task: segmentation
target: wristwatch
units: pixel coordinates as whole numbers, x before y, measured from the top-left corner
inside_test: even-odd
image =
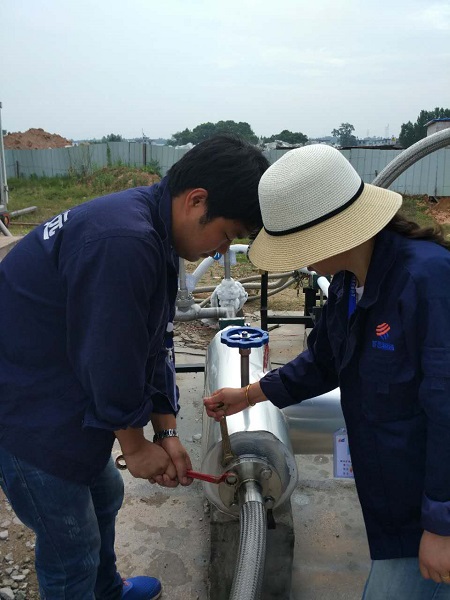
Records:
[[[165,429],[155,433],[153,437],[153,443],[169,437],[178,437],[178,434],[176,429],[170,428],[172,429]]]

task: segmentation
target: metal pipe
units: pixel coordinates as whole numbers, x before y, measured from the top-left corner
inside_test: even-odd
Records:
[[[208,318],[214,318],[218,319],[227,317],[228,312],[226,308],[216,307],[202,308],[195,304],[192,304],[186,309],[179,308],[177,307],[174,320],[177,321],[188,321],[197,319]]]
[[[240,515],[240,535],[239,548],[231,592],[229,600],[258,600],[261,593],[265,562],[267,529],[265,508],[260,485],[254,480],[243,482],[238,492],[241,504]]]
[[[230,253],[228,252],[227,251],[223,257],[224,261],[224,278],[226,279],[230,279],[231,277],[231,266]]]
[[[37,208],[36,206],[31,206],[33,207],[29,207],[12,211],[9,213],[11,217],[15,217],[20,215],[25,214],[32,212],[33,212],[38,209]]]
[[[6,209],[8,206],[9,199],[8,195],[9,191],[7,183],[7,179],[5,158],[3,138],[3,133],[1,116],[2,108],[2,102],[0,102],[0,205],[4,205]],[[5,233],[2,228],[3,233],[6,235],[13,235]]]
[[[12,235],[12,234],[9,230],[4,224],[0,218],[0,231],[6,236],[14,237]]]
[[[337,388],[327,393],[288,407],[282,410],[287,422],[289,430],[289,435],[294,454],[333,454],[333,434],[345,425],[340,402],[340,390]]]
[[[179,288],[182,292],[187,291],[186,278],[186,272],[184,259],[179,258]]]
[[[240,349],[239,351],[241,359],[240,364],[241,362],[241,388],[249,384],[249,363],[250,349]]]
[[[282,505],[291,495],[295,487],[297,479],[297,467],[290,440],[286,421],[281,411],[268,401],[226,418],[233,452],[239,457],[253,457],[253,460],[263,459],[276,472],[280,485],[275,506]],[[220,331],[210,343],[207,350],[205,373],[205,395],[209,395],[214,391],[222,387],[241,387],[240,354],[236,348],[230,348],[220,342]],[[221,435],[219,423],[204,416],[203,422],[202,451],[202,470],[211,473],[221,473]],[[223,496],[224,484],[220,486],[204,483],[206,497],[223,512],[237,516],[237,507],[233,507],[226,503]],[[249,357],[248,383],[258,381],[263,374],[264,354],[266,348],[253,348]]]
[[[257,284],[257,282],[262,276],[256,276],[254,282],[244,281],[250,278],[240,279],[238,280],[243,286],[246,289],[260,289],[261,285],[260,280]],[[194,288],[193,293],[200,293],[211,292],[215,290],[217,286],[203,286]],[[288,279],[286,278],[282,278],[268,284],[268,288],[271,289],[278,287],[285,284]],[[290,281],[295,281],[291,277]]]
[[[284,491],[279,500],[287,499],[295,486],[296,474],[295,454],[332,453],[333,433],[345,425],[340,404],[340,390],[336,389],[321,396],[309,399],[280,411],[269,401],[258,404],[235,415],[227,417],[228,428],[233,450],[239,456],[245,455],[262,456],[278,472]],[[242,383],[240,369],[241,356],[237,350],[220,343],[220,332],[213,339],[207,349],[205,377],[205,397],[221,387],[241,387]],[[206,472],[221,473],[221,437],[219,424],[205,417],[204,424],[202,469]],[[265,348],[253,348],[249,357],[248,382],[256,382],[271,368],[264,356]],[[205,492],[209,500],[225,513],[236,514],[223,504],[217,485],[205,484]]]

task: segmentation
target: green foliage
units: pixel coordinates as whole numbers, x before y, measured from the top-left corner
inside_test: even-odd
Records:
[[[300,132],[292,132],[288,130],[282,130],[279,134],[275,134],[269,137],[262,138],[264,142],[282,141],[291,144],[306,144],[308,141],[308,137],[304,134]]]
[[[60,177],[50,177],[8,178],[8,186],[10,191],[8,210],[13,211],[32,206],[38,207],[35,212],[22,215],[11,220],[10,229],[13,235],[23,235],[32,229],[34,225],[24,225],[20,223],[29,223],[38,224],[47,220],[57,214],[98,196],[129,188],[150,185],[160,179],[159,165],[155,164],[143,168],[118,166],[96,170],[90,175],[72,175]]]
[[[427,132],[425,127],[426,123],[433,119],[450,117],[450,109],[446,109],[437,107],[432,111],[426,111],[422,109],[414,125],[410,120],[406,123],[402,124],[399,137],[399,141],[403,148],[407,148],[426,137]]]
[[[341,123],[341,126],[337,129],[333,129],[332,134],[333,136],[338,138],[338,142],[340,146],[353,146],[357,144],[357,138],[351,133],[355,130],[353,125],[349,123]]]
[[[117,142],[124,141],[123,137],[120,135],[111,133],[101,139],[101,143],[113,142]]]
[[[257,143],[258,139],[248,123],[244,122],[237,122],[230,120],[225,121],[219,121],[215,124],[210,122],[204,123],[197,126],[192,130],[186,129],[180,132],[173,134],[169,144],[174,145],[184,145],[189,143],[196,144],[218,134],[228,133],[238,135],[249,142],[255,144]]]

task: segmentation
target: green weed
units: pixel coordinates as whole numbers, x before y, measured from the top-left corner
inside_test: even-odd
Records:
[[[150,166],[143,168],[116,166],[98,170],[87,176],[74,175],[59,177],[42,177],[32,176],[28,178],[12,178],[8,179],[9,195],[8,211],[12,211],[35,206],[37,210],[12,218],[10,226],[12,235],[23,235],[39,224],[67,209],[99,196],[133,187],[151,185],[161,178],[155,166]]]

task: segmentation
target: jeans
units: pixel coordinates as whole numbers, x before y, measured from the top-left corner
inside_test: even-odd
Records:
[[[372,567],[367,580],[363,595],[362,600],[450,600],[450,584],[436,583],[432,579],[427,580],[422,577],[419,568],[418,557],[383,560],[372,561]]]
[[[119,600],[122,596],[122,580],[116,568],[116,558],[114,550],[115,528],[115,519],[123,500],[123,479],[111,460],[92,486],[83,485],[60,479],[36,468],[6,451],[0,447],[0,484],[18,518],[36,533],[35,563],[41,598],[45,600]]]

